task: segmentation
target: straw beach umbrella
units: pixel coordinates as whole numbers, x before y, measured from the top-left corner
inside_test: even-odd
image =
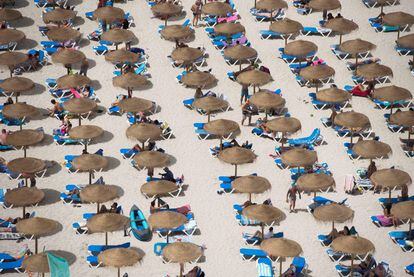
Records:
[[[182,83],[188,87],[195,88],[206,88],[214,86],[217,82],[218,81],[215,77],[215,76],[210,73],[206,72],[198,71],[192,71],[182,76]]]
[[[355,56],[355,68],[359,67],[358,66],[358,62],[359,54],[363,53],[368,52],[375,49],[376,45],[368,41],[362,40],[358,38],[359,39],[348,40],[344,42],[339,45],[339,49],[344,52],[348,53],[354,56]]]
[[[38,240],[40,237],[52,235],[60,231],[62,227],[60,223],[54,220],[49,219],[40,217],[31,217],[33,218],[24,219],[17,222],[16,227],[17,231],[22,234],[26,236],[32,236],[35,240],[35,254],[39,253],[38,252]]]
[[[277,110],[283,108],[286,102],[284,98],[283,99],[280,95],[267,91],[259,91],[250,97],[250,102],[254,105],[260,110],[264,110],[266,119],[269,112],[273,110]]]
[[[219,120],[214,120],[209,122],[205,124],[204,125],[203,129],[209,133],[213,135],[218,136],[220,139],[220,150],[222,150],[222,141],[224,137],[229,137],[237,135],[240,131],[240,128],[237,122],[231,120],[223,119],[217,119]]]
[[[383,18],[383,23],[390,26],[394,26],[398,27],[397,39],[399,38],[400,32],[400,28],[405,26],[414,24],[414,16],[410,14],[400,11],[396,11],[398,12],[392,12],[384,15]]]
[[[363,141],[359,141],[352,147],[352,151],[358,156],[365,159],[370,159],[370,160],[384,157],[388,156],[391,152],[391,147],[387,144],[386,143],[375,140],[361,140]]]
[[[396,42],[397,45],[401,47],[410,49],[414,49],[414,34],[410,34],[399,38]]]
[[[373,243],[369,240],[359,236],[343,236],[337,238],[333,240],[330,246],[334,251],[349,254],[351,257],[350,276],[352,276],[354,268],[353,269],[354,260],[357,255],[365,255],[375,250]]]
[[[275,32],[282,34],[285,41],[285,47],[287,44],[287,40],[293,35],[299,34],[302,29],[303,31],[303,26],[300,22],[292,20],[288,18],[283,18],[285,19],[275,21],[270,24],[269,30]]]
[[[107,41],[111,42],[115,44],[115,48],[117,51],[118,47],[118,44],[130,42],[135,39],[136,39],[136,37],[132,31],[124,29],[111,29],[111,30],[104,32],[101,36],[101,40]]]
[[[246,207],[242,210],[242,215],[248,219],[260,222],[261,230],[261,239],[264,240],[264,225],[270,226],[276,224],[277,224],[285,218],[285,214],[279,209],[271,205],[259,204],[255,205],[251,205]]]
[[[17,10],[9,9],[5,8],[1,8],[3,9],[0,9],[0,21],[8,22],[17,20],[21,18],[22,18],[22,14]]]
[[[327,65],[321,64],[320,65],[310,66],[304,68],[300,70],[299,75],[306,80],[307,80],[315,84],[316,88],[316,92],[318,92],[319,82],[323,82],[321,81],[332,77],[335,73],[335,70],[331,67]]]
[[[23,122],[25,118],[29,117],[33,117],[37,115],[38,115],[39,111],[36,107],[23,103],[13,103],[15,104],[10,104],[3,107],[3,111],[2,112],[4,117],[9,118],[21,120]],[[22,129],[22,125],[20,125],[19,127],[21,131]]]
[[[107,158],[100,155],[94,154],[83,154],[79,156],[78,156],[73,160],[72,165],[75,170],[82,172],[88,172],[89,174],[89,184],[93,183],[92,182],[92,172],[104,169],[108,166],[108,160]]]
[[[390,122],[394,124],[395,124],[408,128],[408,139],[407,143],[410,142],[411,130],[414,125],[414,111],[409,110],[407,111],[399,111],[395,113],[391,114],[390,118]]]
[[[221,35],[229,37],[235,34],[241,33],[245,33],[245,27],[240,23],[228,22],[224,22],[226,23],[221,23],[214,26],[214,32],[218,34],[219,35]]]
[[[237,166],[240,165],[248,163],[253,163],[256,158],[257,157],[251,149],[247,149],[242,147],[234,146],[235,147],[227,148],[225,149],[220,151],[218,155],[218,159],[224,162],[235,166],[235,172],[234,176],[237,177]]]
[[[120,8],[108,6],[104,7],[102,7],[95,10],[93,14],[93,16],[95,19],[104,21],[105,24],[124,19],[125,15],[124,11]]]
[[[222,2],[210,2],[203,5],[201,10],[202,14],[212,16],[222,17],[227,16],[227,14],[231,13],[234,11],[233,10],[229,4]]]
[[[281,159],[283,163],[284,164],[290,167],[307,167],[312,166],[316,161],[317,163],[317,155],[316,151],[309,150],[301,148],[294,148],[285,152],[281,155]]]
[[[27,78],[23,77],[9,77],[11,78],[4,79],[0,84],[0,89],[7,93],[15,93],[16,102],[18,102],[18,98],[21,92],[26,92],[31,90],[35,87],[35,83],[31,80]]]
[[[264,85],[272,81],[272,77],[269,73],[254,69],[252,70],[247,71],[240,73],[237,77],[237,82],[243,85],[247,85],[248,86],[252,85],[253,87],[253,92],[255,92],[256,87],[259,87]]]
[[[257,10],[269,12],[270,14],[271,21],[274,21],[273,14],[273,12],[278,10],[287,9],[288,7],[287,3],[285,1],[281,0],[260,0],[256,2],[256,0],[255,1],[255,6],[254,6]]]
[[[350,208],[344,205],[342,205],[335,203],[325,205],[315,208],[313,214],[314,216],[317,220],[327,222],[332,222],[332,231],[333,231],[335,227],[334,223],[343,223],[347,221],[352,219],[354,215],[354,211]]]
[[[77,30],[69,27],[58,27],[56,28],[51,28],[46,32],[46,36],[52,41],[63,42],[70,41],[74,41],[80,38],[81,37],[81,33]]]
[[[168,25],[170,26],[165,26],[165,28],[160,31],[161,36],[166,40],[175,41],[177,45],[178,41],[186,39],[190,37],[194,32],[189,26],[175,25]]]
[[[140,189],[141,193],[148,197],[160,199],[160,197],[165,196],[167,196],[174,192],[178,190],[179,188],[176,183],[166,180],[155,180],[146,183],[142,185]]]
[[[102,252],[98,256],[98,261],[102,263],[105,266],[117,267],[117,276],[121,277],[120,270],[121,267],[132,266],[143,259],[143,254],[134,249],[130,248],[114,248],[112,249],[108,249]]]
[[[20,130],[9,134],[6,139],[6,143],[7,145],[11,145],[15,147],[19,147],[23,148],[24,152],[24,157],[26,157],[27,146],[31,146],[41,142],[44,138],[44,132],[40,131],[27,129],[28,130]]]
[[[194,107],[201,110],[207,114],[208,118],[208,122],[210,122],[210,115],[215,112],[219,111],[223,111],[229,107],[229,103],[227,101],[217,97],[211,96],[206,96],[204,97],[195,99],[192,105]]]
[[[149,123],[140,123],[138,124],[134,124],[129,127],[126,131],[126,135],[128,138],[137,140],[142,143],[142,149],[144,149],[146,141],[147,142],[152,142],[157,141],[162,139],[162,130],[158,125]]]
[[[400,189],[405,186],[410,185],[412,181],[410,175],[406,172],[398,169],[392,168],[384,169],[378,170],[371,175],[370,179],[373,184],[377,187],[384,188],[388,189],[389,193],[389,199],[391,202],[391,191],[396,188]]]
[[[119,87],[127,90],[128,91],[128,95],[132,95],[132,90],[144,89],[148,88],[150,84],[150,81],[145,77],[141,75],[129,72],[121,75],[113,78],[113,84],[115,87]]]
[[[73,88],[84,87],[91,84],[92,81],[87,77],[83,75],[77,73],[75,74],[65,75],[58,78],[57,81],[57,87],[61,89],[69,89]]]
[[[182,13],[182,6],[171,3],[170,3],[164,2],[166,3],[159,3],[151,7],[151,10],[155,16],[165,20],[165,22],[164,26],[167,26],[167,22],[170,17],[176,16]]]
[[[171,263],[179,263],[180,267],[180,272],[179,276],[182,277],[184,270],[184,264],[187,263],[197,261],[202,257],[203,251],[201,247],[193,243],[187,242],[176,242],[169,244],[163,249],[162,254],[164,259]]]
[[[336,117],[335,115],[334,121],[333,123],[338,126],[344,127],[350,130],[351,132],[350,141],[352,144],[353,140],[354,132],[359,132],[369,128],[370,127],[370,123],[369,118],[365,115],[364,114],[352,111],[347,111],[349,112],[345,112],[339,113]]]
[[[252,194],[259,194],[264,192],[268,190],[270,190],[271,186],[270,182],[265,178],[260,176],[250,175],[246,176],[243,176],[235,179],[232,183],[232,188],[239,193],[245,193],[249,194],[249,201],[251,201],[251,198]]]
[[[82,115],[88,114],[89,113],[93,111],[97,106],[96,102],[90,99],[86,98],[72,98],[63,103],[63,108],[67,111],[78,116],[79,122],[79,126],[81,126]]]
[[[22,31],[14,29],[8,28],[6,29],[1,29],[0,32],[0,44],[3,45],[9,44],[12,43],[17,43],[24,39],[25,39],[25,35]]]
[[[52,56],[52,61],[55,63],[59,63],[65,65],[70,64],[74,64],[82,62],[86,57],[83,52],[82,52],[78,50],[66,48],[62,48],[55,52]]]
[[[148,218],[148,222],[150,226],[153,231],[159,229],[171,230],[179,227],[188,222],[187,217],[180,213],[173,211],[160,211],[150,215]],[[167,244],[169,241],[169,233],[167,233]]]
[[[22,218],[25,218],[26,211],[26,207],[33,205],[36,205],[42,201],[45,197],[45,193],[41,190],[35,187],[22,187],[13,189],[7,191],[4,196],[5,203],[14,207],[22,207],[23,213]]]
[[[144,99],[136,97],[130,97],[132,98],[127,98],[122,100],[119,102],[119,106],[122,112],[126,112],[133,113],[135,117],[138,113],[146,113],[150,111],[154,108],[154,103],[151,101]]]
[[[319,91],[316,94],[316,99],[320,101],[326,102],[334,104],[340,104],[344,103],[348,101],[352,98],[352,95],[346,91],[338,88],[328,88]]]
[[[72,10],[68,9],[56,8],[43,14],[42,16],[44,23],[48,24],[49,23],[55,23],[59,26],[65,22],[71,20],[73,20],[76,16],[76,12]]]
[[[147,168],[148,170],[148,177],[149,175],[151,180],[152,180],[153,172],[154,168],[168,167],[171,163],[172,165],[173,160],[172,156],[169,155],[158,151],[142,151],[134,155],[133,159],[138,169],[143,169]]]
[[[64,258],[59,256],[59,251],[48,251],[32,255],[25,257],[22,264],[22,268],[31,273],[39,273],[43,277],[45,276],[45,273],[50,273],[50,268],[48,258],[48,253],[52,254],[66,261],[67,262]],[[56,254],[53,252],[57,252]]]
[[[91,184],[86,186],[80,190],[80,198],[82,202],[89,203],[96,203],[97,205],[97,212],[98,214],[100,208],[100,204],[113,200],[119,197],[119,192],[120,188],[118,186],[112,185]]]
[[[338,1],[340,0],[311,0],[309,3],[309,7],[313,10],[322,11],[326,11],[340,9],[341,7],[341,3]]]
[[[284,238],[271,238],[265,240],[261,243],[260,248],[267,253],[270,257],[278,257],[280,265],[279,270],[279,276],[283,275],[282,274],[282,266],[283,258],[299,256],[303,251],[300,245],[296,242],[292,240]]]
[[[34,174],[39,172],[45,169],[46,165],[44,161],[36,158],[26,157],[24,158],[20,158],[14,159],[8,162],[7,165],[8,169],[12,172],[20,174]]]
[[[342,36],[346,34],[348,34],[357,29],[358,29],[358,25],[354,21],[343,18],[334,18],[328,20],[325,25],[324,28],[330,29],[335,32],[339,33],[340,37],[339,44],[343,43],[342,42]]]
[[[265,126],[271,131],[275,133],[280,132],[281,134],[281,138],[280,140],[282,144],[282,148],[285,141],[284,136],[288,133],[294,133],[300,130],[301,129],[301,125],[300,121],[296,118],[292,117],[281,117],[266,121]]]
[[[139,55],[130,51],[123,49],[117,49],[119,50],[108,51],[105,55],[105,60],[109,62],[116,63],[124,63],[122,64],[129,63],[131,64],[137,62],[139,58]],[[123,76],[129,74],[129,73],[125,74],[120,75]]]
[[[410,200],[411,201],[405,201],[397,203],[392,205],[391,212],[395,217],[401,220],[409,220],[408,238],[412,238],[412,222],[414,219],[414,201]]]
[[[372,94],[372,98],[382,101],[389,102],[391,103],[390,110],[390,114],[392,114],[394,103],[397,104],[401,101],[407,101],[412,99],[412,95],[410,91],[404,88],[392,85],[388,86],[382,87],[375,89],[375,90]]]
[[[391,68],[387,66],[376,63],[372,63],[370,64],[366,64],[358,66],[358,67],[355,71],[355,75],[363,77],[365,79],[374,79],[383,77],[388,76],[392,76],[393,72]]]
[[[105,233],[105,245],[108,245],[108,232],[113,232],[123,230],[128,226],[130,222],[129,218],[120,214],[114,213],[100,213],[96,214],[89,219],[86,224],[89,233]]]
[[[315,43],[308,41],[301,40],[297,40],[286,44],[284,49],[284,53],[288,55],[295,56],[300,58],[304,58],[312,53],[316,53],[317,49],[318,51],[318,47]]]
[[[84,140],[84,150],[87,151],[87,146],[89,141],[98,137],[102,135],[104,131],[103,130],[103,129],[98,126],[92,125],[82,125],[73,128],[69,130],[69,137],[73,139],[77,139]]]
[[[224,57],[231,60],[238,61],[239,63],[239,69],[241,70],[242,61],[243,62],[249,62],[255,59],[256,59],[258,54],[256,50],[251,47],[246,46],[238,44],[237,45],[225,48],[223,52]]]
[[[309,173],[307,174],[301,175],[297,180],[296,184],[301,191],[309,192],[313,192],[315,198],[317,192],[326,191],[335,186],[335,181],[332,176],[329,175],[324,173]]]
[[[8,51],[1,54],[0,55],[0,65],[6,66],[9,68],[10,72],[10,77],[14,76],[13,75],[13,70],[15,66],[23,63],[27,61],[28,59],[28,55],[24,53],[13,51],[12,52]]]
[[[203,57],[204,54],[202,50],[198,48],[188,47],[183,47],[174,49],[171,54],[171,58],[178,64],[181,64],[187,68],[199,59]]]

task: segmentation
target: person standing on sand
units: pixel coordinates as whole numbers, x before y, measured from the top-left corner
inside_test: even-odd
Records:
[[[242,105],[243,104],[243,100],[246,101],[247,101],[249,94],[248,86],[246,85],[242,85],[241,92],[240,104]]]
[[[199,0],[198,0],[192,5],[191,10],[193,14],[193,18],[192,23],[194,27],[197,27],[198,25],[198,23],[201,13],[202,2]]]
[[[286,197],[286,202],[290,204],[289,205],[290,212],[296,212],[295,208],[296,200],[296,194],[300,195],[299,196],[300,199],[301,197],[300,192],[296,185],[294,183],[288,191]]]

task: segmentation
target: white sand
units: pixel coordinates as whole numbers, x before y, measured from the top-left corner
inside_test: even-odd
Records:
[[[152,14],[145,1],[131,1],[126,4],[115,5],[132,13],[137,27],[131,29],[139,39],[139,46],[145,49],[149,55],[152,89],[134,94],[157,102],[162,111],[152,118],[166,120],[171,126],[177,138],[157,143],[178,160],[171,168],[175,174],[184,174],[189,187],[184,197],[167,200],[172,207],[190,203],[202,234],[192,238],[195,243],[206,245],[206,262],[199,264],[208,276],[257,276],[256,263],[242,261],[238,249],[245,247],[241,235],[243,231],[255,231],[253,227],[240,227],[234,219],[232,204],[245,202],[246,196],[220,196],[215,193],[218,186],[217,176],[233,174],[233,167],[224,164],[210,156],[208,148],[218,141],[199,142],[193,131],[193,123],[207,121],[203,117],[183,107],[182,100],[193,96],[194,90],[185,88],[175,82],[175,77],[181,70],[172,68],[166,56],[173,50],[173,43],[161,39],[156,31],[161,20],[152,19]],[[320,160],[329,164],[337,184],[337,192],[323,195],[338,200],[348,197],[348,202],[355,211],[353,223],[361,235],[372,240],[376,248],[375,259],[389,262],[397,277],[405,274],[403,268],[414,261],[413,253],[404,253],[389,238],[387,234],[392,228],[377,228],[370,221],[370,216],[382,213],[376,196],[372,192],[359,196],[345,195],[342,188],[345,174],[354,173],[358,167],[367,166],[367,161],[352,162],[347,156],[342,144],[345,140],[338,138],[331,129],[323,128],[318,118],[328,116],[329,112],[317,111],[307,102],[309,89],[299,87],[286,64],[278,58],[277,48],[283,46],[283,41],[261,41],[258,30],[267,29],[269,23],[257,23],[248,12],[254,0],[236,1],[236,6],[242,18],[241,22],[246,28],[247,36],[263,62],[269,68],[275,81],[265,87],[272,89],[281,88],[290,113],[302,121],[302,134],[307,135],[316,127],[320,127],[328,144],[316,148]],[[328,232],[330,225],[318,223],[307,212],[288,214],[288,206],[285,202],[285,194],[290,184],[289,171],[277,169],[269,155],[276,145],[271,141],[252,136],[250,127],[243,127],[239,141],[249,140],[254,143],[253,148],[258,155],[257,162],[240,167],[240,174],[256,173],[269,179],[273,185],[272,192],[253,198],[258,202],[270,197],[275,205],[285,211],[288,215],[276,230],[284,232],[285,236],[300,243],[313,276],[336,276],[335,268],[316,238],[317,234]],[[54,219],[63,224],[64,230],[56,235],[40,239],[40,248],[65,250],[77,255],[77,260],[71,267],[72,276],[112,276],[116,274],[115,269],[108,268],[90,269],[86,262],[87,244],[102,244],[105,237],[101,234],[76,236],[71,226],[74,221],[81,220],[82,213],[95,211],[95,205],[85,205],[81,208],[75,208],[58,202],[51,205],[35,207],[36,215]],[[128,125],[126,118],[103,114],[90,121],[111,133],[104,142],[90,146],[91,152],[103,147],[105,155],[113,157],[119,161],[116,168],[102,174],[107,183],[122,186],[125,192],[119,201],[127,214],[132,204],[137,204],[148,216],[149,202],[139,193],[139,187],[145,180],[145,173],[136,171],[119,155],[119,148],[133,145],[123,134]],[[407,66],[408,57],[399,57],[394,49],[396,33],[378,34],[368,25],[368,18],[378,15],[380,9],[368,9],[358,0],[343,1],[342,16],[356,20],[360,28],[343,39],[360,38],[374,42],[379,47],[372,54],[394,70],[393,84],[412,89],[414,83]],[[210,55],[207,68],[213,67],[213,73],[219,80],[218,86],[212,90],[227,95],[234,110],[215,117],[240,121],[241,115],[239,104],[240,85],[227,79],[226,72],[232,70],[213,46],[202,28],[196,28],[196,40],[191,45],[205,47]],[[378,168],[385,168],[396,165],[409,172],[413,172],[414,166],[413,160],[406,157],[400,148],[399,135],[391,133],[386,127],[383,112],[374,108],[374,104],[367,99],[355,98],[352,102],[354,110],[365,113],[370,118],[374,131],[385,142],[391,145],[393,153],[390,159],[378,162]],[[177,274],[179,265],[165,265],[153,252],[153,243],[163,241],[156,236],[151,242],[141,242],[132,237],[125,238],[120,231],[109,236],[109,243],[116,244],[130,241],[132,245],[143,249],[146,254],[142,264],[126,269],[130,276],[160,276]],[[80,49],[97,64],[89,70],[89,76],[101,83],[97,93],[103,106],[108,107],[117,93],[125,93],[112,86],[113,66],[94,54],[91,48],[96,42]],[[339,87],[351,83],[351,74],[346,68],[344,62],[340,61],[330,52],[329,45],[339,42],[339,37],[324,38],[309,37],[304,39],[315,42],[319,46],[318,55],[336,70],[335,81]],[[38,181],[38,187],[63,191],[67,183],[87,183],[87,174],[70,174],[64,168],[56,174]],[[58,146],[50,144],[46,146],[32,148],[27,152],[30,156],[62,162],[64,155],[81,153],[81,146]],[[42,25],[41,10],[31,3],[20,10],[24,16],[32,18],[36,24],[19,29],[26,33],[28,38],[39,42],[46,39],[37,30],[37,25]],[[47,77],[58,77],[66,73],[62,66],[51,64],[36,72],[23,74],[42,85]],[[75,7],[86,22],[79,27],[85,36],[97,27],[96,23],[84,18],[84,12],[96,9],[96,1],[84,1]],[[301,21],[304,26],[316,26],[322,14],[316,13],[306,16],[299,16],[289,2],[288,18]],[[24,96],[20,99],[33,105],[45,108],[49,106],[50,94],[45,92],[34,96]],[[57,120],[49,118],[41,121],[32,121],[25,128],[44,127],[48,134],[59,125]],[[410,0],[401,0],[402,5],[385,8],[385,12],[396,11],[414,12],[414,6]],[[1,241],[1,251],[15,252],[22,245],[11,241]],[[16,184],[2,175],[0,180],[3,188],[14,188]],[[1,154],[7,160],[22,156],[20,150]],[[21,209],[2,211],[2,216],[21,216]],[[304,209],[312,197],[305,195],[298,203],[298,209]],[[184,8],[189,14],[192,1],[184,0]],[[2,78],[8,77],[8,71],[2,71]],[[401,226],[398,230],[406,230],[408,226]],[[30,247],[34,248],[34,242],[29,242]],[[186,271],[193,266],[186,265]]]

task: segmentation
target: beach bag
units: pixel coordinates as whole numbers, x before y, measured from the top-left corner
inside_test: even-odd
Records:
[[[50,269],[50,276],[53,277],[70,277],[69,265],[67,261],[63,258],[56,256],[51,253],[47,253],[48,264]]]
[[[197,5],[195,4],[194,3],[191,7],[191,11],[195,14],[197,13],[198,9]]]
[[[264,66],[260,66],[259,70],[267,73],[270,74],[270,70],[266,67]]]

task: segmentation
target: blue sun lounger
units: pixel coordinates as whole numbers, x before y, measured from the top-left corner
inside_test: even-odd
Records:
[[[397,240],[405,239],[408,238],[408,231],[390,231],[388,234],[391,239],[396,243],[397,243]],[[414,232],[413,230],[412,232]]]
[[[155,255],[157,256],[161,256],[162,254],[163,249],[168,245],[168,243],[158,242],[160,243],[155,243],[153,249]]]
[[[272,277],[274,276],[274,272],[272,262],[269,258],[265,257],[263,258],[259,258],[257,261],[257,263],[258,277]]]
[[[0,253],[0,263],[4,262],[4,261],[8,262],[15,261],[17,260],[12,256],[6,253]]]
[[[405,271],[407,274],[414,275],[414,263],[412,264],[411,264],[405,267]]]
[[[13,270],[19,273],[23,273],[24,271],[25,270],[21,268],[24,257],[21,258],[13,261],[6,261],[0,262],[0,273],[4,271],[8,271]]]
[[[125,243],[117,245],[88,245],[88,247],[87,249],[90,254],[94,256],[98,256],[101,252],[109,249],[118,248],[129,248],[130,246],[130,242],[126,242],[128,243]]]
[[[247,261],[251,261],[260,258],[265,258],[267,257],[267,253],[260,249],[250,248],[241,248],[240,250],[240,254],[243,260]]]

